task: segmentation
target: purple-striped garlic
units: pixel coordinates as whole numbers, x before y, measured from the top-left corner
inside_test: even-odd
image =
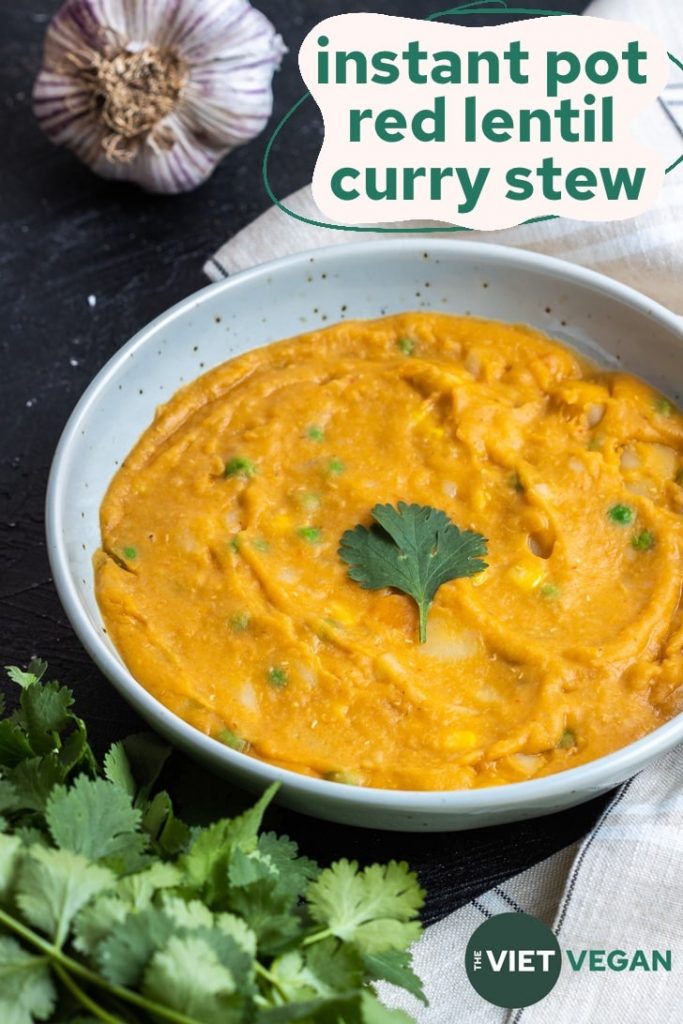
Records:
[[[33,89],[34,114],[50,139],[73,150],[93,170],[104,177],[133,181],[149,191],[164,193],[187,192],[205,181],[225,154],[256,136],[264,127],[272,111],[272,78],[286,49],[269,20],[246,0],[66,0],[49,25],[45,41],[43,66]]]

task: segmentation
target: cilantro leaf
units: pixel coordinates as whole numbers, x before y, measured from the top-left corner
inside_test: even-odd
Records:
[[[321,993],[322,986],[312,971],[306,966],[303,953],[297,949],[293,949],[282,954],[271,962],[269,971],[278,992],[285,997],[288,1003],[312,1000],[323,994],[327,997],[327,992]]]
[[[229,882],[232,887],[243,887],[262,880],[271,879],[276,883],[278,874],[277,870],[270,859],[257,850],[247,856],[238,846],[232,854],[228,869]]]
[[[142,733],[126,737],[121,744],[129,764],[131,774],[137,788],[136,805],[147,800],[170,754],[170,748],[164,741],[154,734]]]
[[[302,917],[293,906],[291,897],[287,892],[279,889],[276,877],[262,879],[241,887],[231,887],[227,899],[228,908],[243,919],[256,936],[259,950],[265,955],[274,955],[280,952],[294,940],[303,936],[305,931]]]
[[[205,1024],[235,1024],[242,1019],[241,998],[236,995],[236,982],[229,963],[223,961],[205,939],[197,936],[186,936],[182,938],[173,936],[169,941],[165,949],[155,953],[145,973],[142,985],[143,993],[158,1002]]]
[[[388,504],[375,506],[371,511],[375,523],[369,529],[361,524],[341,535],[339,556],[349,566],[348,575],[365,589],[394,588],[412,597],[418,606],[420,643],[426,642],[426,627],[428,611],[439,587],[448,581],[477,574],[488,567],[481,557],[487,553],[486,538],[469,530],[461,531],[444,512],[431,507],[399,502],[396,508]]]
[[[64,779],[64,771],[58,754],[53,752],[45,756],[25,759],[7,772],[6,776],[9,783],[13,786],[15,793],[12,809],[35,811],[44,813],[48,799],[54,787]]]
[[[129,908],[122,899],[115,895],[106,893],[93,899],[84,906],[75,917],[73,924],[73,946],[81,953],[92,956],[100,944],[104,942],[115,929],[124,922],[129,912]]]
[[[47,662],[36,658],[30,661],[26,671],[21,670],[18,666],[5,666],[5,669],[10,679],[24,689],[28,688],[41,680],[47,669]]]
[[[4,1024],[31,1024],[35,1021],[44,1021],[52,1014],[56,1001],[56,993],[45,958],[36,956],[26,951],[12,938],[0,936],[0,1017]]]
[[[420,925],[415,919],[423,901],[423,894],[414,875],[403,862],[391,861],[386,867],[375,864],[359,871],[357,862],[340,860],[324,871],[310,887],[307,896],[310,912],[314,920],[326,926],[332,934],[345,941],[352,942],[363,952],[377,953],[393,949],[406,949],[420,934]]]
[[[17,836],[0,835],[0,904],[2,904],[12,889],[14,884],[16,872],[22,856],[22,846],[21,841]]]
[[[351,1001],[351,997],[343,998],[328,998],[321,997],[270,1007],[261,1011],[256,1018],[257,1024],[293,1024],[299,1022],[321,1024],[363,1024],[357,1004],[357,1000]]]
[[[272,784],[253,807],[234,819],[226,819],[219,821],[200,832],[181,862],[190,885],[206,891],[208,903],[221,894],[227,887],[227,868],[234,850],[238,847],[244,852],[251,852],[256,848],[259,831],[264,813],[279,788],[278,784]]]
[[[60,733],[70,721],[70,709],[74,702],[72,692],[55,681],[39,686],[34,684],[29,686],[23,691],[20,701],[28,740],[35,754],[47,754],[58,747],[54,733]]]
[[[330,996],[340,992],[353,990],[360,987],[363,979],[363,962],[357,950],[352,946],[331,938],[309,946],[306,951],[306,965],[317,981],[319,994]]]
[[[7,779],[6,774],[4,777],[0,775],[0,813],[16,810],[20,803],[17,791],[13,784]]]
[[[182,879],[182,874],[175,865],[161,861],[156,861],[144,870],[124,877],[116,884],[116,893],[135,911],[142,910],[148,906],[157,892],[177,887]]]
[[[28,923],[38,928],[52,938],[56,946],[60,947],[66,939],[72,921],[77,912],[95,895],[110,887],[115,878],[108,869],[91,863],[84,857],[70,851],[33,846],[20,868],[16,892],[16,901]]]
[[[102,779],[90,779],[81,774],[71,787],[58,786],[52,791],[45,813],[46,822],[56,845],[82,855],[93,861],[108,859],[117,861],[129,868],[140,866],[141,856],[147,845],[147,837],[136,831],[141,821],[141,812],[133,808],[130,798],[119,788]]]
[[[77,767],[94,774],[97,767],[93,753],[88,744],[85,724],[70,711],[73,701],[73,692],[55,682],[39,683],[47,668],[47,663],[35,658],[25,672],[15,667],[8,668],[9,676],[22,687],[20,706],[12,715],[0,721],[0,765],[10,769],[36,757],[57,756],[63,782]],[[53,766],[53,774],[56,774],[56,762]],[[48,773],[41,773],[45,781]],[[44,803],[45,792],[39,802]],[[3,709],[0,701],[0,717]],[[43,810],[37,805],[34,810]]]
[[[306,857],[298,855],[298,845],[286,836],[277,836],[273,831],[260,834],[258,841],[258,851],[269,859],[276,871],[278,879],[278,889],[289,892],[293,900],[306,889],[307,885],[319,875],[320,869],[316,862]]]
[[[167,792],[163,791],[156,794],[153,800],[149,803],[144,812],[142,822],[142,828],[149,836],[156,851],[161,855],[176,855],[186,849],[191,835],[190,829],[185,823],[176,818],[171,800]]]
[[[155,862],[148,868],[140,872],[128,875],[117,881],[111,890],[89,902],[79,913],[74,921],[75,945],[82,953],[92,954],[100,943],[104,942],[117,926],[123,923],[129,914],[148,909],[156,893],[175,886],[180,882],[181,874],[174,865],[162,862]]]
[[[413,1019],[401,1009],[391,1009],[383,1005],[373,993],[367,990],[363,990],[360,995],[360,1008],[362,1024],[414,1024]]]
[[[231,913],[223,912],[214,915],[203,902],[196,900],[187,901],[182,897],[163,893],[161,897],[161,905],[166,915],[173,920],[177,930],[196,931],[200,929],[216,929],[222,934],[229,937],[252,960],[256,954],[256,937],[244,920]]]
[[[132,773],[129,761],[122,743],[118,742],[113,744],[104,756],[103,767],[105,778],[129,796],[131,800],[135,797],[137,789]]]
[[[164,947],[175,931],[174,922],[161,909],[151,906],[138,914],[129,914],[122,923],[106,939],[96,950],[96,959],[104,977],[114,984],[126,986],[136,986],[144,970],[155,951]]]
[[[231,937],[237,945],[241,949],[252,959],[256,956],[257,944],[256,936],[243,919],[231,913],[224,912],[215,915],[215,927],[222,933]]]
[[[11,768],[17,766],[21,761],[34,756],[34,752],[22,727],[14,716],[0,721],[0,766]]]
[[[369,973],[376,979],[385,981],[404,989],[428,1006],[429,1003],[425,995],[422,982],[412,969],[410,953],[403,950],[390,949],[382,953],[363,953],[363,962]]]
[[[87,731],[82,720],[72,715],[71,720],[74,727],[70,734],[62,739],[62,744],[59,750],[59,760],[62,765],[64,774],[64,781],[76,769],[87,771],[91,774],[96,774],[97,766],[94,755],[89,745]]]

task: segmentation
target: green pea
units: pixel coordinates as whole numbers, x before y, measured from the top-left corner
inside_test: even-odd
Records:
[[[635,518],[635,512],[633,508],[627,505],[618,503],[610,507],[608,511],[608,515],[612,522],[618,525],[628,525],[632,523]]]
[[[654,547],[655,543],[654,535],[648,530],[643,530],[632,537],[631,545],[635,550],[642,551],[649,551]]]
[[[322,532],[321,528],[313,526],[302,526],[297,529],[297,535],[308,543],[311,544],[316,544],[320,542],[322,537]]]
[[[288,674],[286,670],[283,666],[273,666],[267,670],[267,678],[269,683],[276,688],[282,688],[286,686],[289,680]]]
[[[251,619],[250,615],[245,612],[234,614],[230,621],[231,627],[234,632],[245,632],[249,627]]]
[[[399,339],[398,339],[396,343],[399,350],[406,356],[411,356],[415,350],[416,344],[415,339],[404,337]]]
[[[257,471],[257,467],[253,461],[243,456],[235,456],[228,461],[225,466],[224,473],[224,477],[231,477],[240,476],[246,479],[250,479],[254,477]]]

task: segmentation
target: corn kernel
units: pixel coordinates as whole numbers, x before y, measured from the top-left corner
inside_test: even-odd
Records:
[[[443,743],[444,747],[449,750],[469,750],[475,747],[478,742],[478,737],[476,733],[470,730],[459,730],[451,730],[445,735]]]
[[[290,531],[293,525],[292,517],[288,514],[282,513],[273,517],[270,524],[274,532],[279,533],[286,533]]]
[[[349,608],[341,603],[335,602],[330,607],[331,617],[338,622],[345,626],[354,624],[357,620],[357,618]]]
[[[444,435],[444,428],[435,426],[431,426],[433,427],[428,427],[425,431],[425,436],[431,439],[441,439]]]
[[[508,571],[508,576],[520,589],[529,591],[535,589],[545,580],[546,574],[545,566],[540,566],[526,562],[519,562],[510,567]]]

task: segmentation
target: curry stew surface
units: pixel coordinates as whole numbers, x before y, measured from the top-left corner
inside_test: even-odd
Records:
[[[102,549],[95,554],[97,597],[111,638],[133,675],[168,708],[200,730],[266,761],[300,772],[375,787],[430,790],[490,786],[545,775],[588,761],[637,739],[683,709],[683,618],[680,605],[683,532],[683,416],[649,386],[626,374],[601,371],[530,327],[426,313],[408,313],[375,321],[347,322],[233,358],[179,391],[157,416],[113,479],[101,509]],[[488,538],[488,571],[441,586],[430,612],[427,644],[418,644],[416,607],[401,593],[365,590],[350,580],[337,552],[340,535],[360,522],[368,525],[374,504],[402,500],[443,509],[456,524]]]

